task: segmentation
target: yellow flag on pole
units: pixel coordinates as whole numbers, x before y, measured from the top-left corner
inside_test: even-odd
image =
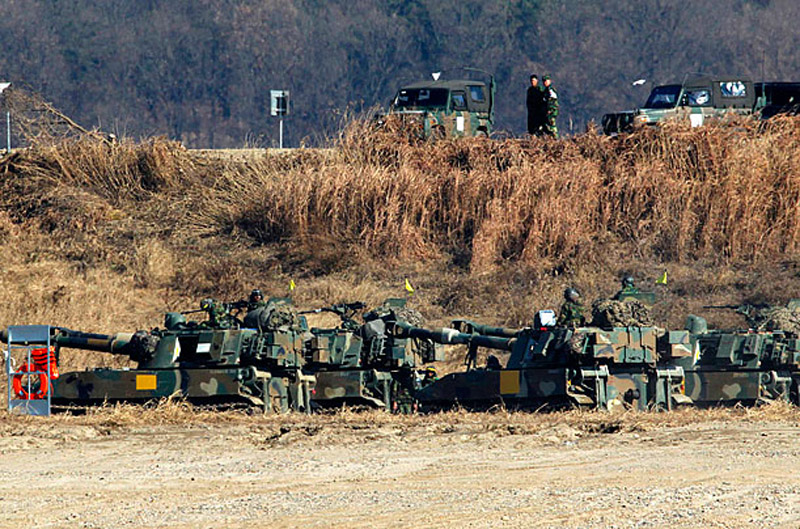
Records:
[[[407,277],[405,280],[405,288],[409,295],[413,295],[414,291],[414,289],[411,284]]]
[[[667,270],[665,269],[662,275],[654,282],[657,284],[663,285],[667,285]]]

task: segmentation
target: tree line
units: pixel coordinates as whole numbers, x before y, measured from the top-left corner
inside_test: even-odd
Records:
[[[58,0],[10,0],[0,5],[0,79],[32,88],[85,126],[134,137],[165,135],[197,148],[275,145],[278,123],[269,116],[269,89],[290,89],[293,106],[285,125],[289,144],[323,144],[347,119],[377,105],[386,106],[399,84],[428,78],[431,72],[458,66],[471,66],[495,73],[498,85],[496,128],[520,135],[525,129],[525,91],[530,73],[550,73],[561,97],[560,131],[578,133],[605,112],[633,107],[645,100],[649,86],[633,87],[632,80],[644,78],[656,83],[680,81],[689,72],[748,74],[756,80],[799,80],[800,4],[792,0],[698,0],[689,3],[672,0],[513,0],[490,2],[474,0],[325,0]]]

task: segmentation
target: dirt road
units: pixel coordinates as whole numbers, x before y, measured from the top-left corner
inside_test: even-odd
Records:
[[[347,423],[293,420],[288,423],[253,420],[220,424],[115,425],[113,421],[34,420],[19,424],[7,416],[0,425],[0,527],[186,527],[566,527],[570,528],[697,527],[800,527],[800,427],[796,421],[711,420],[680,425],[633,428],[617,424],[594,426],[550,419],[543,424],[493,422],[492,428],[471,417],[450,423],[448,417],[369,424],[369,419]]]

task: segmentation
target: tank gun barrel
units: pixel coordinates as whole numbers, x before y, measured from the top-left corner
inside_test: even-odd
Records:
[[[428,339],[436,343],[450,345],[457,345],[461,344],[473,347],[483,347],[493,349],[510,351],[514,346],[516,339],[511,337],[491,336],[479,334],[467,334],[451,328],[426,329],[414,326],[402,321],[398,321],[394,323],[393,334],[400,338],[406,337]]]
[[[717,309],[732,310],[736,310],[737,312],[747,310],[753,307],[747,304],[724,304],[722,305],[705,305],[701,308],[708,309]]]
[[[476,334],[488,336],[511,338],[515,337],[519,334],[520,329],[509,328],[492,326],[478,323],[470,320],[462,319],[457,319],[452,321],[453,327],[460,332],[467,334]]]
[[[729,309],[739,311],[748,311],[769,308],[771,305],[765,303],[755,304],[734,304],[712,305],[704,305],[703,308],[708,309]]]
[[[750,320],[760,311],[772,307],[768,304],[737,304],[739,305],[730,304],[728,305],[706,305],[702,308],[709,309],[721,309],[734,310],[735,312],[744,316]]]
[[[119,333],[111,335],[89,333],[58,327],[51,327],[51,343],[60,348],[65,348],[94,351],[127,356],[136,361],[145,361],[153,355],[158,338],[144,331],[139,331],[135,333]],[[0,333],[0,341],[8,343],[8,329],[3,329]]]
[[[360,302],[344,303],[334,304],[329,306],[298,312],[298,314],[318,314],[324,312],[328,312],[343,316],[356,312],[366,307],[366,303],[358,301]]]
[[[130,345],[133,339],[134,333],[119,333],[111,335],[88,333],[61,328],[53,328],[52,341],[60,347],[109,353],[114,354],[131,355],[131,350]]]

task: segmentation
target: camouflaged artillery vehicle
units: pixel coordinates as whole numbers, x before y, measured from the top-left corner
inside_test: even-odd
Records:
[[[341,325],[330,329],[314,328],[310,330],[311,338],[306,344],[304,372],[314,375],[316,383],[312,398],[313,405],[324,407],[340,406],[345,404],[392,409],[397,403],[399,393],[411,394],[416,386],[416,366],[444,359],[443,349],[425,338],[412,338],[396,332],[398,324],[408,324],[409,320],[418,320],[420,316],[406,306],[406,299],[394,298],[385,301],[383,305],[364,314],[362,324],[355,319],[357,312],[366,306],[361,302],[338,304],[304,313],[331,312],[341,317]]]
[[[800,405],[800,317],[800,302],[793,299],[786,308],[760,307],[750,305],[728,306],[708,306],[708,308],[731,308],[747,317],[749,328],[741,330],[710,330],[704,318],[692,315],[687,320],[686,328],[690,331],[693,355],[671,360],[670,365],[683,367],[686,381],[686,394],[699,406],[740,404],[749,405],[777,400],[789,401]],[[765,313],[772,314],[776,319],[764,318]]]
[[[621,327],[605,329],[594,327],[555,327],[555,314],[551,311],[539,311],[534,326],[517,330],[485,326],[466,320],[453,321],[454,328],[431,331],[413,328],[406,329],[410,336],[422,336],[441,343],[468,345],[466,372],[451,373],[417,392],[416,397],[423,409],[438,409],[458,405],[473,409],[487,408],[499,404],[514,408],[534,409],[573,406],[600,409],[625,406],[642,410],[654,408],[669,410],[678,405],[692,404],[684,394],[684,376],[682,367],[658,365],[659,359],[691,356],[689,333],[685,331],[667,331],[654,327]],[[481,369],[474,366],[478,347],[510,352],[505,368],[496,360]]]
[[[383,121],[396,118],[416,130],[420,137],[429,138],[487,136],[491,134],[494,121],[494,103],[496,90],[494,76],[489,75],[489,82],[468,79],[442,80],[437,77],[431,81],[424,81],[402,86],[395,95],[386,114],[379,117]],[[468,72],[474,70],[465,68]]]
[[[243,321],[230,313],[233,304],[221,304],[209,299],[203,301],[201,311],[209,314],[206,322],[187,321],[183,313],[171,312],[165,315],[165,328],[109,335],[95,334],[50,326],[50,340],[57,360],[63,349],[89,350],[125,356],[137,364],[135,368],[99,368],[64,373],[50,381],[52,404],[57,405],[92,405],[107,402],[140,402],[167,397],[177,396],[198,404],[219,405],[243,404],[262,407],[266,411],[284,412],[289,410],[310,411],[310,400],[314,382],[313,377],[303,373],[303,344],[309,335],[304,321],[294,319],[290,311],[285,310],[287,299],[274,298],[267,303],[248,312]],[[21,385],[14,398],[29,398],[30,392]],[[4,330],[0,335],[0,340],[8,343],[10,331]],[[238,308],[246,307],[246,302],[239,302]],[[40,377],[35,383],[42,385]]]

